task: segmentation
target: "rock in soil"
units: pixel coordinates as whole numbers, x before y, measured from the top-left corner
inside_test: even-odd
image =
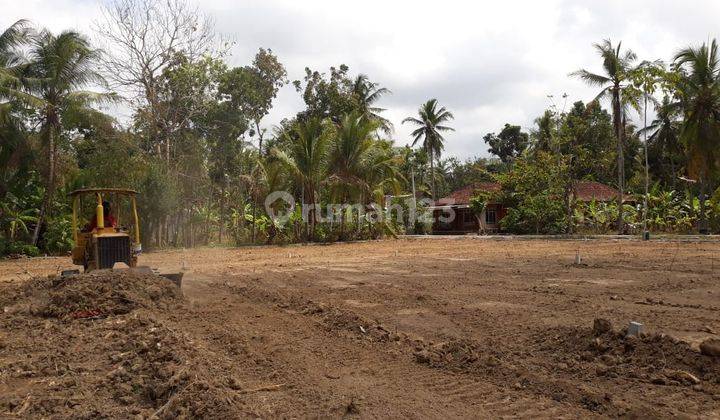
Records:
[[[602,335],[608,332],[612,331],[613,327],[611,322],[609,320],[602,318],[596,318],[593,323],[593,335],[597,337]]]
[[[711,338],[704,341],[700,344],[700,349],[702,354],[716,357],[720,357],[720,339]]]

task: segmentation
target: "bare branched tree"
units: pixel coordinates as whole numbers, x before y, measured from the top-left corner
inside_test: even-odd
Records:
[[[154,149],[156,154],[166,162],[167,169],[171,168],[174,129],[183,121],[172,115],[173,109],[169,108],[163,94],[163,72],[180,58],[194,63],[206,56],[213,56],[220,52],[215,50],[216,40],[213,21],[187,0],[105,0],[101,18],[92,26],[98,37],[98,43],[104,51],[102,59],[103,70],[112,88],[127,98],[138,112],[144,114],[148,144]],[[157,221],[157,244],[170,240],[169,215],[162,220]]]
[[[104,51],[102,62],[106,76],[112,87],[132,101],[138,109],[146,109],[152,122],[150,129],[151,142],[156,144],[158,153],[170,158],[170,142],[169,133],[163,129],[163,114],[159,87],[162,72],[180,54],[192,62],[206,55],[215,55],[216,38],[213,20],[186,0],[109,0],[102,8],[102,17],[94,23],[93,28],[100,38],[99,42]],[[161,151],[161,144],[165,150]]]

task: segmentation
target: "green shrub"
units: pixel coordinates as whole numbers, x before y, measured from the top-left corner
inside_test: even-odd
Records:
[[[558,234],[564,232],[566,228],[566,220],[564,207],[561,201],[546,195],[528,196],[514,208],[509,208],[507,214],[501,221],[501,227],[511,233],[524,234]]]
[[[5,250],[5,255],[15,254],[24,255],[31,257],[37,257],[40,253],[39,249],[35,246],[18,242],[11,242],[6,245]]]
[[[71,216],[66,215],[57,217],[49,221],[47,225],[47,230],[44,236],[46,250],[51,253],[63,253],[71,250],[74,245],[72,234],[72,227]]]
[[[501,185],[501,191],[495,194],[495,198],[504,204],[508,208],[508,212],[501,222],[501,227],[511,233],[526,234],[555,234],[566,231],[567,220],[564,202],[565,187],[570,174],[566,163],[547,153],[541,152],[532,157],[526,156],[521,157],[516,160],[512,170],[498,176],[498,180]]]

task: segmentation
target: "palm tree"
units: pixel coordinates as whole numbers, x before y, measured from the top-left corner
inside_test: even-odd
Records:
[[[19,20],[0,34],[0,219],[7,219],[12,220],[13,216],[6,204],[1,202],[5,199],[12,182],[17,182],[17,171],[13,172],[9,161],[15,158],[25,139],[21,122],[14,116],[19,104],[15,102],[5,102],[1,100],[9,99],[16,92],[19,80],[16,73],[18,65],[22,64],[22,58],[16,49],[27,42],[29,33],[28,21]],[[22,227],[26,227],[23,223]]]
[[[405,181],[404,177],[400,174],[400,166],[402,163],[402,156],[396,153],[394,149],[391,141],[381,140],[376,139],[372,143],[372,147],[368,150],[364,159],[363,158],[362,183],[363,188],[361,191],[362,197],[361,204],[369,204],[370,200],[377,204],[382,204],[387,194],[400,194],[403,185]],[[396,234],[389,218],[382,218],[380,226],[385,233],[395,236]],[[376,207],[376,211],[382,211],[381,208]]]
[[[452,171],[453,171],[451,166],[452,162],[448,159],[444,159],[442,160],[438,160],[434,173],[430,175],[440,184],[440,191],[443,195],[449,192],[448,189],[448,182],[452,176]]]
[[[27,42],[29,34],[28,22],[24,20],[19,20],[0,34],[0,99],[12,99],[13,96],[19,94],[17,90],[19,80],[17,76],[18,67],[23,63],[22,58],[16,48]],[[8,124],[15,125],[15,121],[9,121],[12,117],[11,113],[15,107],[15,104],[10,102],[0,102],[0,117],[3,127]],[[3,140],[3,144],[7,143]]]
[[[252,209],[252,243],[256,242],[257,206],[258,197],[263,197],[273,192],[284,190],[287,179],[285,176],[286,172],[286,166],[274,154],[264,157],[257,157],[256,164],[248,175],[241,175],[241,177],[248,185],[253,198]],[[276,232],[274,229],[276,226],[274,218],[270,224],[272,232],[269,232],[268,243],[271,243]],[[272,211],[277,213],[280,203],[271,203]]]
[[[684,121],[681,128],[680,137],[687,148],[688,158],[688,169],[690,176],[698,178],[700,186],[700,224],[699,228],[702,233],[707,232],[707,221],[705,213],[705,201],[708,182],[717,172],[720,142],[720,67],[717,42],[713,39],[709,46],[705,43],[699,47],[688,47],[678,52],[674,59],[674,65],[681,75],[678,85],[680,101],[684,111]]]
[[[363,169],[362,165],[364,157],[373,144],[372,134],[378,128],[379,123],[369,119],[358,112],[354,112],[345,115],[335,133],[335,140],[331,146],[329,162],[329,168],[332,174],[339,179],[346,185],[357,185],[360,179]]]
[[[394,149],[391,141],[381,140],[374,140],[364,160],[364,169],[362,172],[363,185],[365,189],[364,193],[368,198],[372,198],[376,202],[380,203],[385,195],[389,193],[399,194],[401,192],[403,183],[406,181],[400,171],[400,167],[402,163],[402,156],[396,153]]]
[[[10,190],[12,185],[17,185],[21,176],[24,171],[25,164],[17,165],[18,158],[24,154],[22,150],[27,148],[26,137],[23,127],[19,119],[15,117],[14,112],[15,104],[10,103],[0,103],[0,202],[5,199],[7,194]],[[4,211],[0,207],[0,218],[3,217]]]
[[[399,192],[401,176],[398,169],[399,161],[399,156],[393,152],[392,143],[376,139],[374,134],[380,125],[379,121],[368,118],[358,112],[354,112],[343,117],[341,123],[335,132],[335,140],[330,148],[329,159],[329,168],[334,186],[334,196],[344,204],[348,202],[353,195],[357,198],[357,202],[362,205],[368,204],[372,199],[377,203],[382,202],[385,193],[390,191]],[[340,237],[344,239],[345,217],[347,212],[344,208],[341,213],[341,230]]]
[[[537,128],[531,131],[532,148],[533,154],[542,151],[551,151],[552,141],[557,125],[554,119],[556,115],[550,110],[546,110],[542,116],[536,118],[534,121]]]
[[[362,176],[366,169],[365,165],[368,152],[373,148],[373,134],[380,125],[379,121],[370,119],[357,110],[343,117],[335,132],[335,139],[330,147],[329,158],[329,169],[334,188],[333,196],[339,199],[340,203],[344,204],[348,202],[353,194],[359,194],[363,189],[363,181]],[[344,240],[344,231],[346,210],[342,208],[340,226],[341,230],[340,238]]]
[[[584,69],[573,72],[571,76],[578,77],[589,85],[603,88],[594,100],[610,98],[612,107],[613,121],[617,142],[618,190],[618,208],[622,209],[625,176],[624,171],[624,146],[625,106],[629,104],[637,105],[637,99],[631,96],[623,97],[623,93],[634,63],[637,58],[636,54],[628,49],[622,53],[621,42],[614,48],[610,40],[605,40],[601,43],[593,45],[603,60],[604,75],[592,73]],[[621,235],[624,229],[623,212],[619,210],[617,222],[618,231]]]
[[[21,66],[21,92],[5,92],[5,93],[34,107],[38,108],[41,120],[40,134],[47,152],[47,160],[48,164],[45,176],[45,191],[33,237],[33,245],[38,243],[40,227],[43,222],[54,194],[58,146],[57,139],[62,133],[64,119],[72,118],[81,114],[94,115],[99,113],[90,105],[116,100],[115,94],[91,92],[82,89],[89,85],[105,85],[104,79],[96,70],[99,53],[91,47],[87,39],[77,32],[66,31],[56,36],[45,29],[32,38],[29,53],[29,62]]]
[[[358,102],[358,109],[362,115],[366,116],[369,119],[379,122],[379,128],[388,135],[392,133],[393,129],[393,123],[378,114],[386,109],[373,106],[382,96],[392,93],[386,88],[382,87],[378,88],[378,84],[369,81],[368,77],[363,74],[359,74],[353,82],[352,89],[352,93]]]
[[[27,42],[29,34],[29,23],[25,20],[19,20],[5,30],[0,36],[0,87],[5,88],[10,80],[15,79],[13,71],[22,61],[22,58],[15,48]]]
[[[414,139],[412,145],[415,146],[423,138],[423,147],[426,151],[429,157],[430,165],[431,181],[432,199],[436,201],[436,193],[434,172],[434,161],[439,158],[444,146],[445,140],[441,133],[455,130],[450,127],[442,124],[454,119],[454,115],[443,107],[437,108],[437,99],[430,99],[419,108],[418,113],[420,118],[409,117],[404,119],[402,123],[409,122],[419,127],[410,134]]]
[[[646,132],[649,134],[648,138],[649,148],[655,151],[654,155],[660,160],[659,164],[662,166],[669,165],[669,170],[668,179],[674,189],[676,185],[677,175],[677,157],[683,153],[678,134],[680,131],[681,122],[677,117],[677,108],[676,104],[671,102],[669,97],[665,96],[662,102],[655,107],[656,118],[645,128],[637,132],[641,135]],[[667,159],[667,162],[662,162],[663,159]]]
[[[288,150],[284,151],[274,148],[272,153],[285,164],[301,189],[302,197],[303,214],[307,213],[309,218],[310,240],[314,240],[316,220],[316,209],[318,205],[320,184],[326,178],[327,168],[328,148],[331,140],[332,126],[330,122],[316,117],[312,117],[305,121],[297,122],[291,131],[285,133]],[[304,208],[310,204],[312,205],[308,211]]]

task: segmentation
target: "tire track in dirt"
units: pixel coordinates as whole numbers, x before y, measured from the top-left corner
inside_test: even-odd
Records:
[[[245,335],[268,335],[264,343],[248,343],[249,347],[259,347],[250,353],[267,352],[268,370],[275,370],[275,377],[269,379],[291,385],[291,393],[282,391],[269,393],[262,398],[247,402],[250,406],[273,407],[268,411],[258,413],[272,416],[319,415],[343,415],[351,405],[363,415],[378,416],[411,416],[419,411],[430,417],[439,417],[448,413],[455,417],[472,415],[463,407],[456,407],[448,412],[446,406],[438,406],[431,392],[403,381],[413,373],[395,367],[398,361],[361,343],[348,343],[329,334],[313,322],[262,300],[249,302],[227,293],[222,293],[223,288],[212,287],[204,291],[208,296],[228,302],[228,311],[204,313],[207,318],[225,327],[245,329]],[[257,316],[263,317],[262,324],[238,321],[237,326],[231,323],[235,320],[233,304],[242,305],[241,316],[253,319]],[[192,336],[207,336],[205,325],[192,326]],[[417,398],[403,400],[390,397],[406,395],[409,387]],[[192,299],[197,299],[198,294],[187,294]],[[385,366],[394,366],[389,371]],[[195,304],[202,305],[200,300]],[[213,343],[222,346],[227,344]]]
[[[575,268],[564,262],[550,261],[534,243],[531,252],[541,252],[519,261],[509,254],[494,252],[478,261],[476,249],[469,249],[459,242],[460,246],[447,249],[423,245],[421,254],[411,257],[385,259],[371,251],[367,258],[356,258],[365,247],[345,256],[348,246],[323,247],[320,254],[310,253],[275,266],[265,263],[260,267],[252,266],[252,274],[216,272],[215,283],[226,283],[232,293],[271,310],[291,310],[290,318],[305,318],[333,337],[327,345],[337,346],[362,343],[362,335],[355,326],[351,334],[339,327],[323,325],[323,314],[303,312],[308,302],[331,309],[341,309],[347,317],[362,316],[390,325],[388,329],[436,342],[470,339],[479,344],[481,352],[498,346],[509,354],[494,371],[467,369],[459,373],[453,368],[417,365],[412,359],[413,343],[399,349],[383,343],[372,343],[375,352],[404,354],[406,364],[415,365],[412,378],[418,378],[428,370],[441,373],[415,392],[431,391],[441,403],[458,404],[464,397],[453,398],[450,391],[433,388],[451,375],[472,378],[457,384],[471,391],[476,382],[493,397],[486,402],[492,413],[507,405],[509,412],[524,412],[523,403],[540,413],[560,406],[559,412],[572,416],[590,416],[597,410],[605,415],[622,414],[630,406],[632,412],[676,414],[680,412],[672,404],[654,411],[656,399],[681,402],[672,395],[674,389],[642,384],[639,390],[632,391],[632,381],[615,381],[598,378],[579,378],[571,372],[558,370],[554,361],[546,355],[536,358],[530,334],[568,321],[573,325],[591,325],[594,316],[610,315],[614,318],[638,317],[637,305],[621,301],[606,303],[617,290],[637,291],[652,287],[676,287],[671,279],[646,278],[648,273],[627,275],[622,271],[603,269],[618,252],[613,250],[593,262],[594,267]],[[694,413],[704,405],[696,399],[698,404],[680,403]],[[629,281],[603,283],[617,275]],[[615,384],[623,390],[606,396]],[[339,258],[339,269],[334,269],[334,258]],[[445,267],[440,262],[460,260]],[[427,253],[434,253],[434,258],[426,260]],[[566,282],[574,278],[587,281]],[[558,293],[543,294],[544,289]],[[397,375],[409,375],[400,369]],[[707,287],[705,280],[698,286]],[[316,337],[313,342],[323,341]]]
[[[569,415],[568,413],[573,411],[572,407],[560,405],[552,401],[535,398],[526,398],[508,395],[504,392],[498,392],[497,388],[487,390],[487,382],[473,378],[463,377],[463,375],[439,374],[429,370],[418,374],[415,378],[451,404],[461,404],[474,407],[480,413],[484,413],[495,418],[514,417],[530,417],[577,418],[581,415],[587,417],[587,413]]]
[[[215,295],[223,289],[240,298],[280,315],[286,324],[311,326],[306,344],[317,345],[317,339],[323,340],[324,350],[321,354],[323,361],[333,368],[345,373],[351,367],[362,372],[368,368],[372,376],[378,379],[376,385],[382,387],[387,395],[397,394],[399,398],[413,401],[410,407],[402,411],[406,415],[419,412],[430,414],[432,410],[420,408],[425,404],[442,407],[442,411],[435,412],[439,416],[462,417],[481,413],[494,416],[510,416],[525,415],[576,418],[593,414],[585,409],[554,401],[540,394],[531,393],[528,397],[509,396],[508,388],[496,378],[425,366],[412,360],[412,350],[409,344],[380,337],[379,341],[365,342],[360,326],[346,325],[345,317],[370,326],[371,322],[363,320],[354,312],[331,307],[333,313],[327,318],[323,318],[325,312],[324,305],[307,302],[297,297],[288,298],[281,293],[255,286],[235,286],[225,282],[210,285]],[[383,371],[378,372],[375,368],[380,363]],[[377,403],[385,404],[382,398]],[[348,344],[352,345],[352,349],[347,349]],[[337,322],[335,316],[341,318]]]
[[[213,320],[224,326],[231,325],[234,320],[234,305],[242,305],[242,316],[249,317],[262,316],[262,323],[243,325],[247,334],[274,334],[262,346],[268,353],[268,358],[277,375],[273,380],[293,385],[293,393],[302,395],[293,399],[281,392],[274,392],[263,400],[248,403],[254,405],[276,406],[278,410],[265,415],[325,415],[352,414],[354,409],[364,416],[401,416],[454,417],[522,413],[539,416],[543,413],[560,413],[575,412],[577,417],[582,412],[543,398],[508,399],[506,390],[491,382],[459,373],[427,367],[414,362],[406,344],[395,341],[369,342],[363,339],[363,332],[344,329],[341,318],[339,329],[317,312],[317,306],[263,288],[207,282],[204,289],[185,294],[198,305],[202,305],[202,299],[210,298],[226,302],[228,310],[210,315]],[[199,325],[191,334],[204,335],[204,327]],[[340,316],[357,317],[354,313],[343,311]],[[307,392],[308,386],[320,392]]]
[[[483,365],[484,361],[472,362],[467,366],[445,365],[442,360],[423,371],[414,370],[412,377],[434,393],[443,404],[465,404],[480,410],[488,410],[493,415],[513,415],[520,413],[559,417],[585,417],[600,414],[614,416],[625,414],[659,413],[648,401],[620,399],[618,404],[603,383],[580,383],[568,380],[554,370],[554,366],[545,366],[546,359],[536,360],[525,353],[516,354],[507,358],[502,357],[496,368],[488,369]],[[234,285],[232,281],[216,286],[226,288],[232,292],[258,304],[266,303],[269,307],[291,308],[293,315],[308,317],[317,321],[318,325],[339,337],[355,342],[370,337],[369,345],[379,352],[401,353],[408,356],[416,342],[409,338],[417,338],[417,334],[407,335],[399,329],[402,340],[387,338],[392,329],[364,318],[354,311],[328,304],[306,300],[301,290],[294,290],[294,294],[279,292],[270,285],[254,281],[251,286]],[[493,345],[479,345],[478,351],[480,355],[493,353]],[[533,348],[532,342],[512,343],[519,348]],[[406,344],[399,349],[388,346],[387,342],[396,341]],[[394,371],[394,375],[408,375],[407,371]],[[669,407],[661,412],[679,413]],[[424,342],[424,347],[432,346],[432,342]],[[446,337],[451,342],[458,337]],[[393,364],[386,368],[393,371]]]
[[[702,378],[701,388],[671,382],[661,386],[651,382],[655,374],[663,375],[664,364],[648,377],[625,376],[622,372],[653,367],[655,362],[621,362],[619,376],[603,374],[605,361],[599,352],[585,359],[589,337],[570,350],[558,348],[573,338],[560,334],[556,342],[550,328],[570,325],[585,335],[595,318],[603,316],[622,328],[630,319],[645,323],[649,333],[667,333],[683,340],[702,340],[720,330],[716,312],[718,289],[717,265],[707,263],[720,248],[717,244],[592,241],[544,241],[412,240],[326,246],[231,249],[199,249],[183,253],[171,251],[146,254],[144,264],[178,268],[186,262],[209,276],[200,293],[206,295],[191,313],[172,315],[172,327],[196,341],[211,362],[237,376],[239,394],[247,409],[238,416],[282,417],[359,415],[370,417],[449,417],[470,416],[585,417],[594,415],[593,407],[605,415],[621,414],[612,407],[635,408],[627,415],[714,416],[720,396],[715,382],[697,369],[688,370]],[[415,361],[415,339],[423,339],[421,349],[436,350],[435,345],[464,339],[475,347],[481,362],[465,367],[443,362],[433,366]],[[408,335],[409,341],[376,340],[389,332],[370,328],[371,341],[358,327],[381,325],[394,333]],[[26,261],[34,272],[56,272],[56,259]],[[16,278],[19,268],[0,264],[0,278]],[[493,350],[503,350],[492,370],[481,364]],[[586,265],[578,267],[571,264],[578,248]],[[193,297],[193,279],[189,275],[186,295]],[[310,300],[327,311],[312,314]],[[282,389],[253,391],[265,386],[283,384]],[[338,317],[325,317],[338,308]]]

